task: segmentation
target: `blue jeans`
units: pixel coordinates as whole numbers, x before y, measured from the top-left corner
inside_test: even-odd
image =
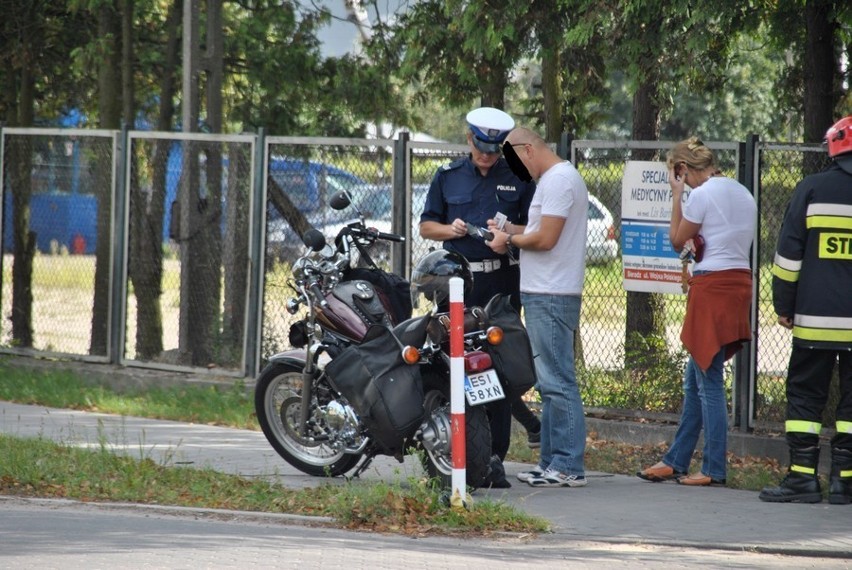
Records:
[[[682,413],[674,441],[662,461],[677,471],[687,472],[702,428],[704,429],[704,438],[703,459],[701,472],[711,478],[721,480],[726,478],[727,420],[727,404],[723,378],[724,348],[714,356],[710,366],[706,372],[702,372],[693,359],[689,358],[684,378],[684,396]]]
[[[580,296],[535,294],[521,292],[521,299],[525,316],[525,324],[535,357],[535,365],[542,401],[540,467],[551,468],[570,475],[584,475],[584,458],[586,435],[585,419],[575,372],[574,351],[574,331],[578,328],[581,303]]]

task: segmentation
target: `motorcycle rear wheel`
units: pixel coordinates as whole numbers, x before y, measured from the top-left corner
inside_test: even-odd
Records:
[[[343,475],[355,467],[362,455],[343,453],[320,441],[308,439],[301,435],[297,427],[301,403],[302,369],[294,364],[274,362],[266,367],[258,378],[255,390],[255,409],[262,431],[276,452],[292,466],[309,475],[333,477]]]
[[[465,410],[466,452],[466,485],[471,488],[481,487],[489,473],[491,453],[491,439],[490,426],[485,408],[481,406],[467,406]],[[437,479],[444,488],[452,488],[452,462],[449,445],[446,450],[430,451],[425,449],[421,457],[423,466],[430,478]],[[427,415],[436,414],[449,426],[450,407],[448,395],[439,390],[431,390],[425,395],[424,406]]]

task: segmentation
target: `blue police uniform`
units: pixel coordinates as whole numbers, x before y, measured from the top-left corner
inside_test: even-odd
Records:
[[[529,206],[535,190],[534,184],[520,181],[512,172],[503,158],[499,159],[483,177],[469,156],[441,167],[436,173],[431,183],[420,222],[431,221],[446,224],[458,218],[479,227],[487,228],[487,219],[493,219],[497,212],[501,212],[507,216],[507,221],[517,225],[526,225]],[[516,262],[508,256],[498,256],[487,246],[482,238],[475,236],[465,236],[443,242],[443,248],[461,254],[471,263],[474,274],[473,292],[467,304],[484,306],[496,292],[512,294],[512,303],[520,311],[519,284],[513,277],[519,278],[519,270]],[[482,278],[482,274],[499,273],[491,278]]]

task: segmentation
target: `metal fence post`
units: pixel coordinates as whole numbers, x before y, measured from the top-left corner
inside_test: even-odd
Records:
[[[572,133],[563,132],[560,138],[560,140],[557,146],[557,153],[560,157],[569,161],[576,166],[573,155],[572,143],[575,137]]]
[[[407,277],[412,255],[411,248],[412,241],[411,230],[411,201],[407,188],[409,165],[408,153],[409,133],[402,130],[394,142],[393,158],[392,207],[392,231],[407,238],[405,243],[392,247],[391,270],[395,274]]]
[[[262,303],[264,287],[264,272],[265,260],[264,233],[266,225],[266,196],[264,190],[264,169],[266,149],[265,129],[261,127],[255,139],[252,170],[252,188],[250,220],[249,253],[250,264],[249,275],[249,294],[245,332],[246,338],[245,375],[250,378],[255,377],[259,370],[262,323]]]
[[[754,399],[756,395],[756,378],[757,360],[756,349],[758,329],[757,323],[758,289],[760,278],[760,259],[757,251],[760,233],[760,221],[758,216],[756,232],[751,255],[753,279],[752,298],[750,313],[752,340],[744,344],[742,350],[738,352],[734,360],[733,403],[733,417],[734,425],[740,432],[749,432],[753,430],[754,407]],[[756,151],[759,135],[752,134],[747,137],[747,142],[739,144],[738,179],[752,194],[759,205],[759,192],[756,192],[755,184],[757,168]]]
[[[124,325],[126,321],[126,295],[129,279],[127,262],[129,209],[128,204],[128,176],[130,151],[128,142],[129,127],[125,124],[114,139],[113,159],[114,163],[113,212],[113,259],[111,280],[112,284],[111,293],[112,300],[110,314],[108,359],[111,364],[120,364],[123,354],[126,332]]]

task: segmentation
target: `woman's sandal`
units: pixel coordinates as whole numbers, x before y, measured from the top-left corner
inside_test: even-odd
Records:
[[[689,486],[726,486],[726,479],[715,479],[701,473],[695,473],[695,474],[684,476],[677,479],[678,484]]]
[[[670,466],[663,464],[657,464],[636,473],[637,477],[652,482],[661,482],[680,478],[687,474],[682,472],[676,471]]]

